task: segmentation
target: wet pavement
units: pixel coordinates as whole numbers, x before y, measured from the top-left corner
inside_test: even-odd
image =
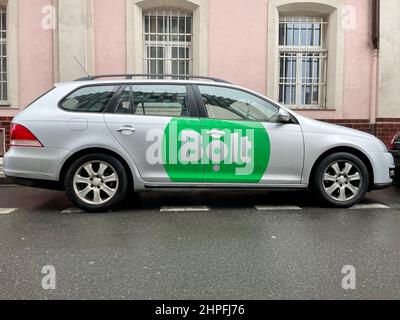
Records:
[[[324,208],[307,192],[225,191],[179,191],[149,192],[131,196],[116,212],[93,214],[80,212],[73,207],[63,192],[51,191],[12,186],[0,186],[0,230],[0,299],[267,299],[400,299],[400,187],[394,186],[389,189],[370,193],[362,205],[352,209],[340,209]],[[56,290],[46,290],[42,288],[43,266],[54,266],[56,273]],[[342,288],[343,266],[353,266],[356,272],[356,290],[346,290]]]

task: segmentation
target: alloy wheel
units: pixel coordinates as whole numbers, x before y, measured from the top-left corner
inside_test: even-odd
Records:
[[[346,202],[351,200],[355,198],[360,192],[362,188],[362,173],[360,169],[353,162],[346,160],[338,161],[334,162],[328,166],[324,173],[322,177],[322,182],[324,190],[327,195],[334,200],[342,202]]]
[[[74,174],[73,183],[74,190],[78,198],[86,203],[98,205],[107,202],[115,196],[117,192],[119,184],[119,179],[116,170],[109,164],[103,161],[98,161],[94,160],[86,163],[79,168]]]

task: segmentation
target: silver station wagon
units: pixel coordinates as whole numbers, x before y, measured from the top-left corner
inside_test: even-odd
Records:
[[[76,206],[89,212],[100,212],[112,210],[131,192],[158,188],[253,188],[276,189],[312,189],[328,206],[349,207],[361,201],[367,192],[390,185],[394,164],[393,157],[382,142],[370,134],[306,118],[252,91],[210,77],[174,76],[166,80],[153,75],[143,80],[143,75],[102,75],[80,79],[73,82],[58,84],[49,92],[39,98],[14,118],[11,133],[11,147],[4,159],[4,173],[16,183],[30,186],[63,189]]]

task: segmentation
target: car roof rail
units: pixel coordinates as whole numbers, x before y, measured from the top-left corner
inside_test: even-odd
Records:
[[[231,84],[231,83],[225,80],[217,78],[205,76],[182,75],[164,74],[104,74],[100,75],[97,75],[80,78],[75,80],[76,81],[90,81],[95,80],[101,78],[119,78],[132,79],[136,77],[155,77],[157,78],[162,77],[167,77],[183,79],[194,79],[209,80],[221,83]]]

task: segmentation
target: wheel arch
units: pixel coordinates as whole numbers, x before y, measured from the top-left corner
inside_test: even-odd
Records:
[[[312,180],[311,179],[314,175],[317,167],[322,160],[328,156],[329,156],[335,153],[346,152],[358,157],[359,159],[363,161],[366,166],[368,170],[369,178],[369,182],[368,191],[372,190],[374,186],[374,172],[372,164],[370,160],[366,154],[358,149],[352,147],[344,146],[339,146],[330,149],[321,154],[314,163],[312,168],[310,172],[310,181]]]
[[[85,155],[96,153],[100,153],[109,155],[114,157],[119,160],[124,167],[126,171],[128,178],[128,190],[133,190],[134,186],[134,181],[132,171],[129,165],[126,160],[117,153],[111,150],[104,148],[98,147],[89,148],[80,150],[72,154],[63,164],[60,171],[59,178],[59,182],[61,186],[64,186],[64,182],[66,173],[71,164],[76,160],[81,157]]]

